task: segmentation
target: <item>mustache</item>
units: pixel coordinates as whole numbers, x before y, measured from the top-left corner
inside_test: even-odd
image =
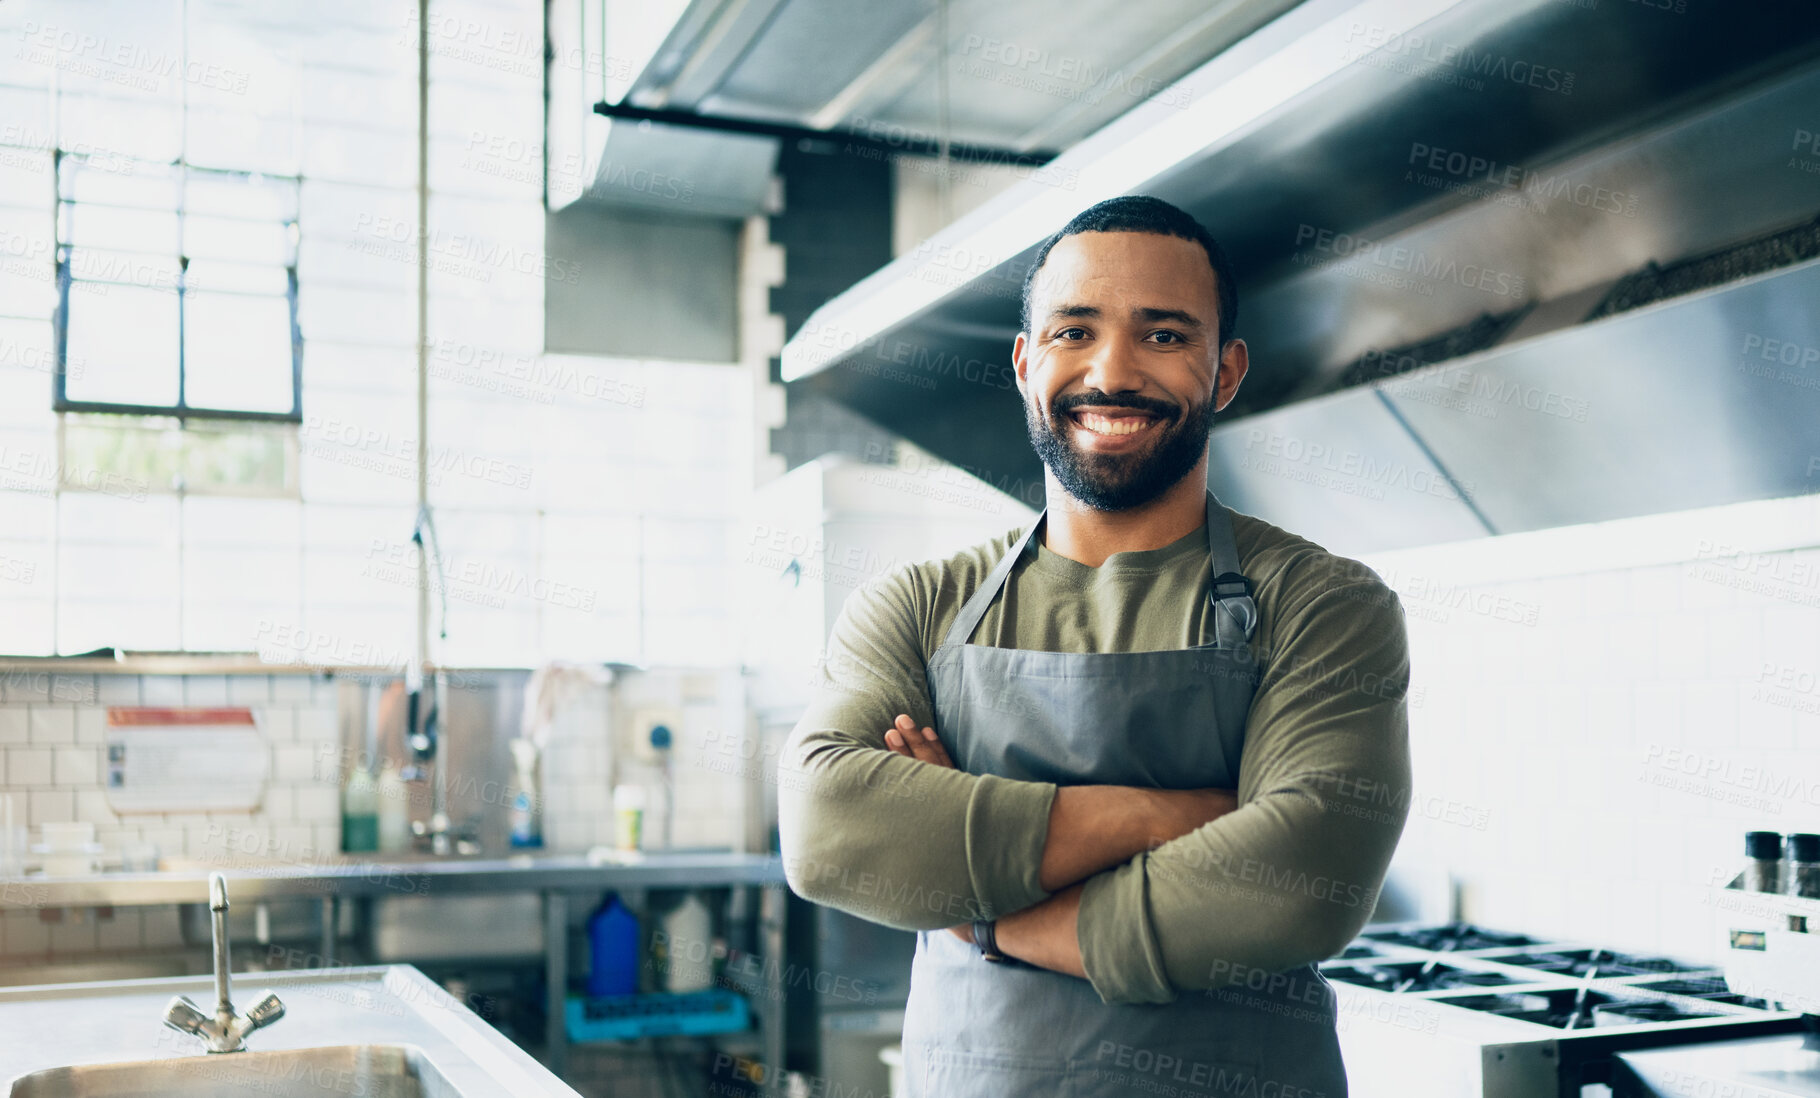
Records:
[[[1132,394],[1122,394],[1115,396],[1090,391],[1058,397],[1051,405],[1052,414],[1059,415],[1068,414],[1077,408],[1087,406],[1120,407],[1143,411],[1164,419],[1175,419],[1181,409],[1174,403]]]

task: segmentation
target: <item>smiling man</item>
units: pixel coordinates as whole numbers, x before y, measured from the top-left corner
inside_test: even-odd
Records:
[[[1128,195],[1082,212],[1041,247],[1025,285],[1023,327],[1012,350],[1030,438],[1045,467],[1046,509],[1029,525],[945,558],[899,567],[852,593],[832,631],[819,692],[790,737],[780,768],[780,835],[789,883],[800,896],[918,934],[903,1040],[907,1094],[924,1098],[1096,1097],[1144,1092],[1332,1098],[1346,1093],[1332,990],[1313,965],[1339,951],[1366,922],[1408,813],[1407,644],[1400,602],[1373,571],[1259,519],[1226,509],[1207,488],[1208,432],[1249,369],[1232,275],[1218,243],[1185,212],[1154,198]]]

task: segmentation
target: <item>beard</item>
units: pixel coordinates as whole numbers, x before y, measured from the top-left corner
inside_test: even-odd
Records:
[[[1032,401],[1025,406],[1027,428],[1034,450],[1065,490],[1082,504],[1100,511],[1123,511],[1149,503],[1177,484],[1205,457],[1214,416],[1212,398],[1190,408],[1176,419],[1179,407],[1135,396],[1113,398],[1093,393],[1079,393],[1056,400],[1050,419],[1044,419]],[[1118,454],[1096,453],[1080,449],[1069,434],[1078,426],[1069,414],[1071,408],[1088,405],[1134,407],[1158,416],[1157,437],[1147,449]]]

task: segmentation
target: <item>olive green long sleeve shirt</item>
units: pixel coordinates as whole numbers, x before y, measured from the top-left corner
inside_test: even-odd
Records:
[[[1241,571],[1252,581],[1260,618],[1253,640],[1262,675],[1248,718],[1238,778],[1237,810],[1086,880],[1076,931],[1087,977],[1104,1002],[1154,1002],[1330,957],[1357,934],[1370,913],[1408,813],[1411,780],[1407,741],[1408,649],[1401,602],[1374,571],[1252,516],[1232,513]],[[778,760],[780,835],[788,882],[803,897],[894,928],[931,930],[1020,910],[1047,898],[1038,876],[1056,785],[964,773],[896,755],[882,738],[898,712],[937,730],[925,668],[963,604],[1023,532],[1019,529],[945,558],[900,566],[852,592],[831,632],[817,691]],[[1036,545],[1016,566],[970,641],[979,645],[1070,652],[1119,652],[1185,648],[1214,642],[1216,625],[1205,593],[1211,572],[1204,526],[1163,548],[1117,553],[1093,568]]]

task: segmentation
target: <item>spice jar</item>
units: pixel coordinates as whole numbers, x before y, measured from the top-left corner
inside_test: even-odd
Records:
[[[1745,891],[1778,892],[1782,891],[1781,874],[1783,851],[1783,837],[1780,833],[1768,831],[1750,831],[1745,835],[1745,859],[1742,886]]]
[[[1785,890],[1788,895],[1811,899],[1820,899],[1820,834],[1806,833],[1796,833],[1788,836],[1788,864],[1786,874],[1787,884]]]

